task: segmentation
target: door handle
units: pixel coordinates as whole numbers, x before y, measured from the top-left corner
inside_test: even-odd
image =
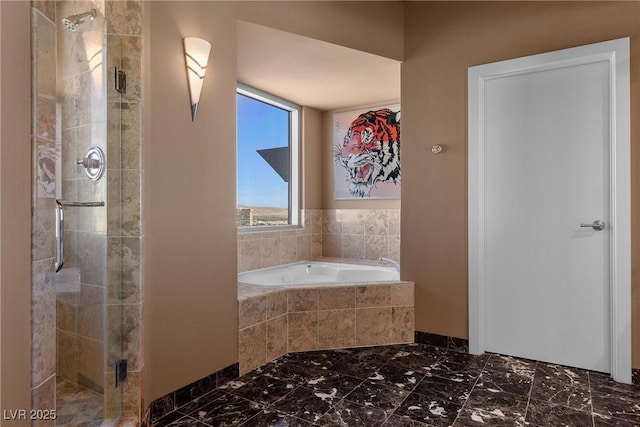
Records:
[[[597,231],[602,231],[605,227],[605,222],[601,220],[596,220],[592,222],[594,223],[588,224],[580,224],[580,227],[590,227]]]

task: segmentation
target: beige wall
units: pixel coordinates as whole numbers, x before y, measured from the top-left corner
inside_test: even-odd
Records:
[[[150,8],[150,77],[145,90],[152,92],[152,101],[145,110],[151,127],[146,139],[145,168],[145,223],[147,240],[145,244],[145,403],[237,362],[237,309],[235,177],[235,21],[232,5],[204,2],[154,2]],[[197,120],[192,122],[181,38],[188,36],[200,37],[213,42]]]
[[[403,279],[415,281],[416,309],[416,330],[467,338],[467,190],[466,186],[467,102],[467,70],[469,66],[623,37],[631,36],[631,132],[632,192],[633,322],[634,338],[633,365],[640,368],[640,287],[638,271],[640,253],[638,179],[640,170],[638,121],[640,61],[640,4],[636,2],[410,2],[405,4],[405,61],[402,68],[403,146],[402,245]],[[446,151],[437,156],[430,154],[429,147],[436,143],[444,145]]]
[[[239,19],[336,44],[398,60],[403,60],[403,8],[395,1],[384,1],[363,3],[356,1],[253,1],[249,2],[237,2],[237,15]],[[375,33],[375,40],[370,36]]]
[[[322,206],[322,165],[323,161],[322,138],[322,113],[315,109],[308,107],[303,107],[302,112],[302,178],[302,208],[307,209],[320,209]]]
[[[1,410],[29,409],[31,404],[30,387],[31,358],[30,345],[31,328],[30,243],[31,194],[30,141],[30,6],[29,2],[11,2],[1,1],[0,6],[0,50],[3,58],[0,63],[0,363],[0,394]],[[30,425],[28,421],[3,421],[1,425]]]

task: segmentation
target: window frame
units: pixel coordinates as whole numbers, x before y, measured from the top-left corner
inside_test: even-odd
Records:
[[[289,135],[290,165],[290,181],[288,186],[289,192],[289,204],[288,208],[289,216],[289,224],[283,225],[248,226],[237,226],[238,232],[253,232],[270,231],[302,228],[301,211],[301,129],[302,106],[251,86],[238,82],[236,88],[236,96],[239,94],[284,110],[289,111]],[[238,163],[237,134],[236,136],[236,171]],[[238,183],[236,178],[236,209],[238,205],[237,194],[238,196]],[[236,112],[236,122],[237,120],[237,110]]]

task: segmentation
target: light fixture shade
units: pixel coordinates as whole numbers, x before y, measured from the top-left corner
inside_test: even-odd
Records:
[[[191,104],[192,120],[194,121],[197,113],[203,82],[205,75],[211,44],[205,40],[198,38],[188,37],[183,39],[184,48]]]

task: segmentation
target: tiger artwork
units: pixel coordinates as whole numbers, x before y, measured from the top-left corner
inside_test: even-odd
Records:
[[[371,191],[375,188],[377,183],[387,183],[400,184],[400,111],[395,112],[388,108],[362,113],[351,123],[341,145],[337,143],[334,148],[334,157],[336,164],[343,166],[346,171],[346,179],[349,183],[349,191],[351,195],[360,198],[371,197]]]

